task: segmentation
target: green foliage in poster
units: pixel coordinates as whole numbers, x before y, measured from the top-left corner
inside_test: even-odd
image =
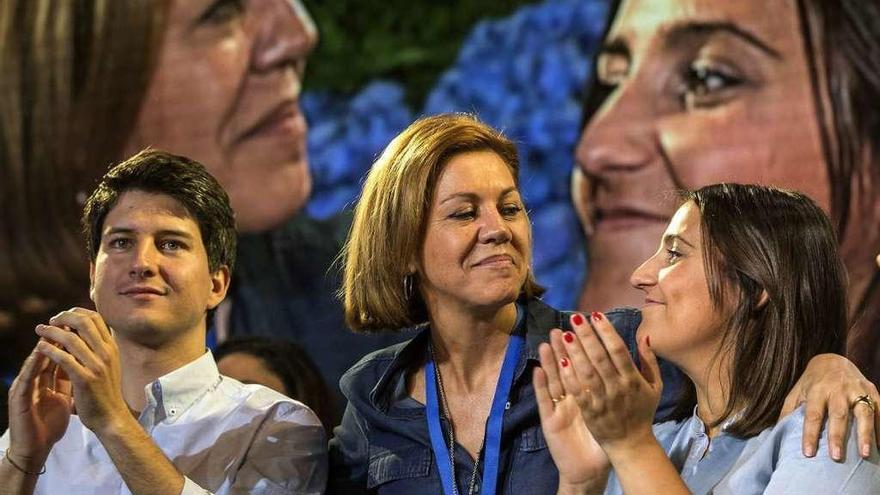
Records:
[[[535,2],[524,0],[468,0],[438,1],[412,0],[309,0],[305,2],[320,30],[320,43],[310,60],[306,81],[308,89],[323,89],[350,94],[374,79],[393,79],[405,85],[407,102],[413,107],[420,107],[424,98],[442,71],[453,63],[464,38],[477,21],[506,16],[522,5]]]

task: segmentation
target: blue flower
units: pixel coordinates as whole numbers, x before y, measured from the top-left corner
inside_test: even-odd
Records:
[[[313,178],[313,194],[306,208],[307,213],[318,218],[326,218],[348,207],[358,195],[362,178],[378,155],[391,139],[413,120],[413,116],[403,100],[404,90],[397,82],[377,81],[370,84],[353,97],[346,97],[325,92],[309,92],[304,95],[302,105],[310,123],[308,142],[309,159]]]

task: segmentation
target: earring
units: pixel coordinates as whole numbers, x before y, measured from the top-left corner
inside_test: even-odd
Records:
[[[403,284],[404,298],[406,302],[410,302],[412,297],[413,289],[413,282],[414,276],[411,272],[403,277]]]

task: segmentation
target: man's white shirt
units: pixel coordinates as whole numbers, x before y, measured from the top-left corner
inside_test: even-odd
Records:
[[[198,359],[156,380],[145,388],[147,406],[138,418],[139,423],[180,472],[186,477],[183,494],[300,494],[323,493],[327,475],[327,451],[325,433],[315,414],[301,403],[260,385],[247,385],[220,374],[210,351]],[[53,447],[46,464],[46,473],[40,476],[35,490],[36,494],[90,495],[95,494],[131,494],[98,438],[73,415],[65,434]],[[9,445],[9,431],[0,438],[0,456]]]

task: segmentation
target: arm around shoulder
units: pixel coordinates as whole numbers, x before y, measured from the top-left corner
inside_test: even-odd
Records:
[[[847,435],[841,462],[833,460],[829,454],[829,440],[827,427],[820,439],[816,457],[805,457],[801,451],[801,425],[803,421],[803,407],[784,420],[787,434],[781,438],[776,464],[764,493],[769,494],[798,493],[880,493],[880,455],[875,445],[867,458],[860,455],[854,424]]]

